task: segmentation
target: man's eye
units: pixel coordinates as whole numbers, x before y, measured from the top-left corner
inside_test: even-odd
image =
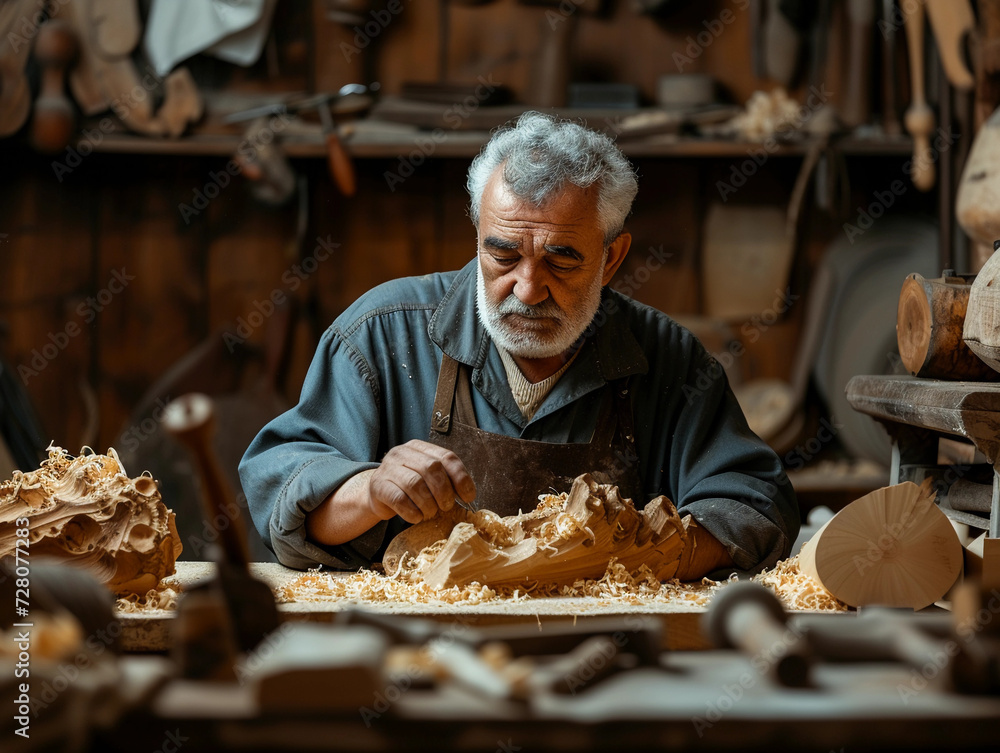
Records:
[[[502,265],[508,266],[515,263],[519,257],[506,257],[494,255],[491,255],[494,261]]]
[[[550,261],[549,265],[554,271],[561,272],[567,272],[571,271],[575,269],[577,265],[569,265],[557,263]]]

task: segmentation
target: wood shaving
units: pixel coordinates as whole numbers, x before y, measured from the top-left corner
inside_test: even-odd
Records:
[[[140,613],[150,610],[176,610],[182,589],[179,584],[174,583],[168,584],[160,583],[157,587],[148,591],[144,595],[132,594],[117,599],[115,605],[116,612],[120,614],[133,614]]]
[[[778,562],[774,568],[762,572],[751,579],[773,590],[788,610],[848,611],[849,606],[835,597],[818,582],[801,571],[799,565],[799,554],[788,559]]]

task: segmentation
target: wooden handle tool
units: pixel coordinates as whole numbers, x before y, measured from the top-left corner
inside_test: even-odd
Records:
[[[215,530],[226,562],[243,570],[247,569],[249,558],[239,507],[223,476],[216,453],[211,444],[215,429],[214,407],[210,398],[203,394],[193,393],[181,397],[171,402],[166,408],[163,421],[166,429],[189,450],[196,463],[203,486],[203,500],[206,519]]]
[[[912,11],[906,15],[905,22],[912,83],[912,101],[905,114],[905,124],[914,141],[914,156],[912,162],[911,177],[918,190],[929,191],[936,181],[935,165],[930,159],[930,133],[934,130],[935,121],[933,112],[926,102],[924,78],[924,7],[921,1],[916,0]]]
[[[351,159],[338,135],[337,130],[333,122],[328,101],[319,105],[319,111],[324,133],[324,137],[327,153],[330,174],[341,193],[348,198],[356,193],[356,173]]]
[[[765,662],[772,677],[784,687],[804,687],[810,683],[811,651],[802,635],[787,627],[787,616],[781,603],[773,593],[760,585],[745,581],[727,586],[714,597],[706,614],[706,633],[719,648],[737,648],[750,655]]]
[[[79,52],[78,40],[68,23],[59,19],[45,21],[39,29],[35,43],[34,55],[41,69],[41,91],[35,103],[33,120],[31,126],[31,142],[40,152],[53,153],[60,151],[68,145],[73,133],[75,119],[72,106],[65,94],[66,77]]]

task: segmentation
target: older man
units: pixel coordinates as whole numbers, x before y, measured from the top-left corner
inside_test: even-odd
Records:
[[[351,570],[378,560],[394,533],[452,507],[459,499],[509,515],[533,506],[536,495],[587,471],[615,484],[640,507],[657,495],[667,495],[688,519],[689,538],[678,575],[688,579],[719,571],[760,569],[787,555],[800,523],[793,493],[776,455],[750,431],[724,376],[698,341],[666,315],[609,289],[608,284],[626,256],[632,238],[622,229],[638,187],[632,167],[609,138],[575,124],[528,112],[515,125],[497,132],[469,168],[468,186],[478,239],[477,257],[459,271],[391,281],[363,295],[325,332],[295,408],[266,425],[248,450],[239,469],[255,523],[282,563],[299,568],[320,564]],[[707,373],[721,374],[707,386],[697,381]]]

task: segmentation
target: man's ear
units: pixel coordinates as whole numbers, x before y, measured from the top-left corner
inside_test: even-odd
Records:
[[[623,232],[614,239],[609,246],[603,276],[602,285],[608,285],[625,258],[631,245],[631,236],[628,232]]]

